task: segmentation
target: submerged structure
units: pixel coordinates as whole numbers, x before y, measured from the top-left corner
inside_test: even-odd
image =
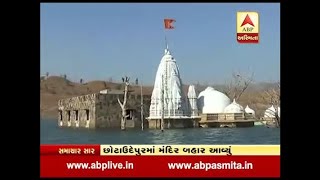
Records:
[[[272,125],[277,123],[281,123],[276,121],[280,121],[280,106],[276,108],[276,106],[275,108],[273,104],[271,107],[270,107],[265,110],[263,118],[262,117],[262,122],[267,125]]]
[[[232,103],[227,96],[211,87],[208,87],[197,96],[194,85],[190,85],[187,93],[183,92],[182,80],[181,79],[179,69],[175,59],[172,55],[167,45],[164,54],[161,60],[157,71],[153,90],[152,94],[148,120],[149,128],[161,129],[176,128],[203,127],[249,127],[254,126],[254,113],[247,108],[251,112],[246,112],[244,108],[234,100]]]
[[[120,128],[121,114],[121,109],[118,103],[118,98],[122,99],[123,95],[123,90],[112,90],[108,89],[96,93],[75,97],[70,98],[62,99],[58,101],[58,126],[62,127],[83,128],[97,129],[98,128]],[[126,110],[127,117],[126,122],[126,128],[141,128],[140,105],[141,95],[133,94],[129,94],[128,101],[128,107]],[[143,100],[147,105],[150,100],[150,96],[143,96]]]
[[[198,99],[198,103],[199,109],[201,116],[201,120],[198,124],[202,127],[250,127],[254,126],[254,117],[252,112],[247,113],[241,105],[237,103],[235,99],[231,102],[229,98],[223,93],[218,91],[211,87],[207,87],[204,91],[200,92]]]
[[[198,119],[197,112],[197,108],[195,107],[193,94],[194,88],[191,87],[190,98],[190,102],[183,91],[182,85],[182,81],[180,77],[179,69],[175,59],[172,55],[167,45],[163,56],[158,67],[154,84],[154,88],[152,93],[151,100],[149,117],[147,118],[149,122],[149,128],[183,128],[194,127]],[[194,111],[191,114],[191,109]]]

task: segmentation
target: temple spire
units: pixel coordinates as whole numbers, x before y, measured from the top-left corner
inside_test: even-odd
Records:
[[[168,46],[167,38],[165,34],[165,55],[168,54],[170,54]]]
[[[165,46],[167,50],[168,48],[168,44],[166,34],[165,36]]]
[[[167,38],[165,35],[165,55],[170,55],[171,54],[169,50]]]

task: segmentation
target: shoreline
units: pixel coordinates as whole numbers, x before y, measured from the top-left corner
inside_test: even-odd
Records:
[[[41,80],[40,85],[40,119],[58,119],[58,101],[61,99],[69,98],[77,96],[85,95],[99,92],[106,89],[113,89],[118,90],[122,89],[122,84],[117,82],[97,81],[91,81],[83,83],[72,82],[67,79],[61,77],[55,76],[50,76]],[[252,85],[243,94],[239,100],[239,102],[242,106],[249,105],[256,110],[256,116],[262,115],[268,106],[265,101],[265,100],[261,98],[261,93],[263,93],[266,89],[271,88],[276,85],[273,83],[269,83],[267,84],[258,84]],[[151,95],[153,90],[153,86],[143,86],[143,95]],[[140,95],[141,91],[139,84],[131,86],[132,94]],[[208,85],[197,85],[197,91],[201,91],[205,89]],[[189,85],[184,85],[183,90],[187,93]],[[217,89],[224,89],[224,85],[216,85]]]

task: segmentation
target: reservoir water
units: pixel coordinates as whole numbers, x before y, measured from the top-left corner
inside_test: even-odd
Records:
[[[162,132],[159,130],[146,130],[142,131],[138,129],[136,130],[129,130],[125,131],[105,129],[97,130],[64,128],[58,127],[56,120],[41,120],[40,133],[40,140],[41,144],[280,144],[280,128],[267,128],[263,126],[259,126],[247,128],[206,128],[184,129],[173,129]]]

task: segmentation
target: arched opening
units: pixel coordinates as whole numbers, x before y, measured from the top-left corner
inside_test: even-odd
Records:
[[[69,109],[67,112],[67,116],[69,123],[71,120],[71,113]]]
[[[135,111],[137,110],[134,109],[127,109],[126,112],[126,117],[127,115],[126,120],[133,120],[135,115]]]
[[[78,121],[79,119],[79,111],[77,110],[75,110],[75,116],[76,116],[75,120]]]
[[[62,121],[63,120],[62,111],[63,110],[59,110],[59,121]]]
[[[89,109],[85,109],[86,116],[86,120],[89,121],[90,120],[90,116]]]

